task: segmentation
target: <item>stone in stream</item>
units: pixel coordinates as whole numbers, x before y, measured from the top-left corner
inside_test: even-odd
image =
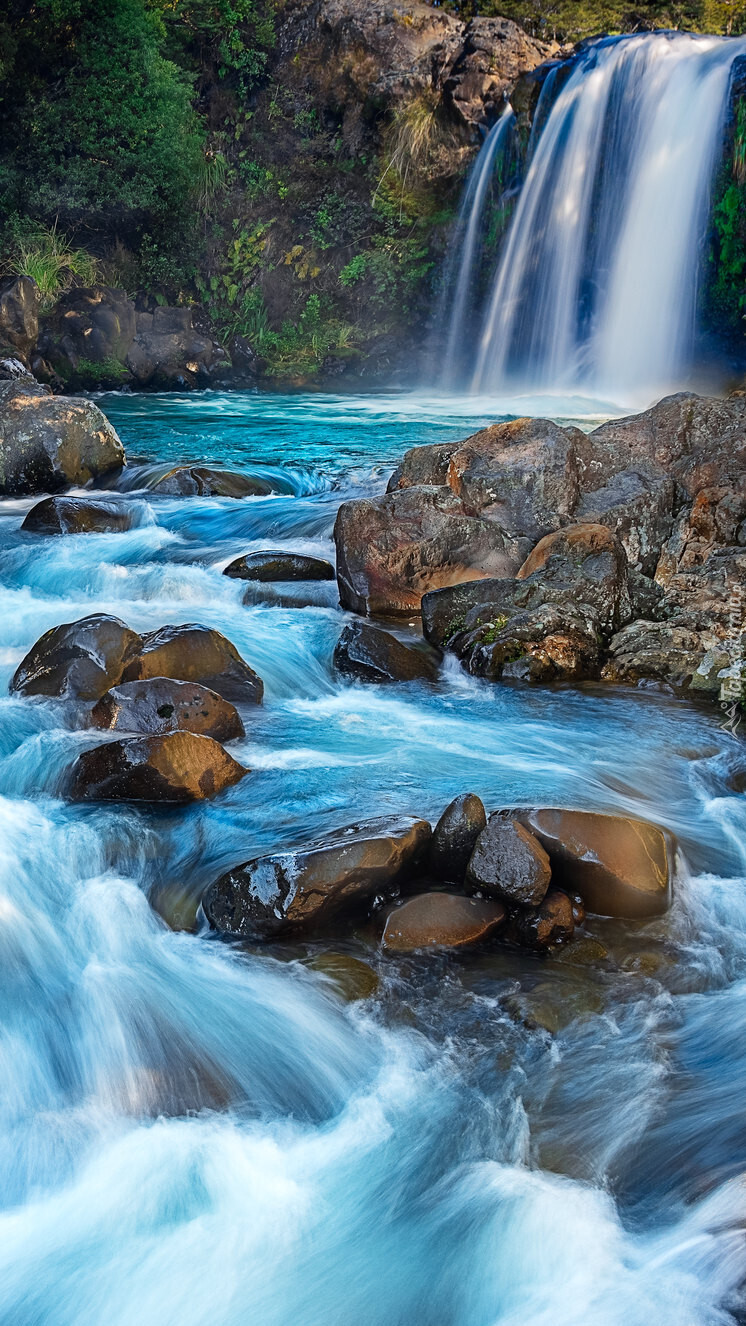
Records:
[[[21,526],[23,531],[47,535],[56,535],[127,531],[135,526],[135,514],[132,507],[119,502],[62,496],[51,496],[36,504],[27,514]]]
[[[186,496],[213,496],[240,499],[250,496],[266,496],[272,493],[271,485],[264,479],[236,472],[201,466],[177,466],[148,485],[151,492],[165,495]]]
[[[195,683],[179,681],[164,677],[155,677],[147,680],[124,683],[107,692],[95,706],[90,716],[91,726],[128,733],[163,734],[175,731],[187,731],[223,742],[243,737],[245,732],[240,716],[232,704],[214,691]]]
[[[11,691],[26,695],[52,696],[78,700],[97,700],[121,679],[124,669],[141,648],[141,638],[121,620],[108,614],[94,614],[73,622],[60,625],[46,632],[35,644],[19,665],[10,684]]]
[[[300,927],[318,925],[342,910],[364,912],[377,896],[390,894],[403,879],[411,875],[426,852],[431,835],[430,823],[411,817],[392,820],[382,819],[348,827],[315,844],[247,861],[224,874],[208,888],[202,906],[211,928],[232,937],[269,938]]]
[[[542,949],[571,940],[574,933],[573,903],[567,894],[551,887],[539,905],[522,910],[515,919],[515,926],[519,942],[528,947]]]
[[[335,568],[326,560],[306,555],[276,551],[261,551],[247,554],[237,558],[226,567],[223,573],[229,577],[268,583],[274,582],[335,580]]]
[[[505,907],[498,901],[469,898],[446,893],[432,892],[411,898],[388,914],[382,940],[383,947],[391,951],[406,952],[435,947],[460,948],[474,944],[490,936],[503,925],[506,916]]]
[[[21,381],[0,382],[0,497],[57,491],[74,486],[81,486],[94,479],[120,469],[125,463],[124,449],[115,431],[95,404],[82,398],[52,396],[49,388]]]
[[[467,882],[472,888],[510,903],[537,906],[547,894],[552,873],[547,853],[536,837],[521,824],[499,816],[492,816],[487,826],[479,836],[467,867]]]
[[[377,683],[402,682],[417,680],[434,681],[437,676],[437,665],[434,658],[420,650],[407,647],[393,635],[366,622],[353,622],[346,626],[335,647],[333,658],[334,666],[342,675],[362,681]]]
[[[262,680],[242,658],[233,644],[217,630],[193,623],[164,626],[143,636],[140,649],[124,670],[121,679],[126,682],[162,677],[198,683],[216,692],[224,698],[234,702],[261,703],[264,689]]]
[[[541,843],[551,862],[553,883],[572,893],[579,892],[589,912],[625,918],[641,918],[661,915],[671,903],[674,848],[671,838],[656,825],[629,817],[560,809],[534,809],[521,813],[521,821]]]
[[[446,808],[435,826],[430,849],[430,869],[436,877],[452,883],[463,883],[468,864],[480,835],[487,825],[487,818],[484,806],[480,798],[473,794],[464,794],[454,799]]]
[[[182,804],[213,797],[243,778],[248,770],[232,758],[216,740],[187,732],[179,731],[160,736],[134,737],[107,743],[83,752],[74,762],[69,773],[67,791],[71,800],[117,800],[176,803]]]

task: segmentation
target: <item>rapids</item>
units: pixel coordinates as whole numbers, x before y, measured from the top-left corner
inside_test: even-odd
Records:
[[[406,446],[466,434],[494,415],[494,406],[398,397],[204,395],[185,397],[105,395],[100,402],[124,440],[132,463],[114,496],[137,505],[140,523],[127,533],[50,538],[19,533],[30,500],[0,502],[0,986],[0,1326],[475,1326],[720,1326],[739,1319],[746,1255],[746,1126],[744,1119],[746,980],[746,807],[728,779],[744,766],[742,740],[722,728],[720,713],[649,693],[596,687],[531,690],[475,682],[446,661],[438,686],[364,687],[336,680],[330,657],[344,617],[328,584],[306,608],[285,608],[270,585],[243,603],[245,585],[220,574],[234,555],[272,545],[329,557],[335,509],[348,496],[379,492]],[[634,811],[671,827],[683,845],[675,907],[667,917],[650,923],[590,920],[589,937],[547,962],[496,947],[468,957],[382,958],[372,927],[322,944],[229,947],[198,925],[199,892],[224,866],[354,819],[400,811],[436,816],[453,795],[469,789],[493,806],[529,801]],[[254,772],[215,801],[176,811],[66,804],[60,794],[62,770],[95,736],[75,728],[57,703],[10,698],[6,685],[21,656],[47,627],[104,609],[139,629],[194,619],[222,629],[266,682],[266,700],[233,750]],[[154,468],[181,461],[233,464],[273,479],[275,496],[244,500],[153,497],[141,485]],[[369,964],[379,980],[376,993],[347,1004],[324,950]],[[576,401],[552,412],[587,427],[609,408]]]

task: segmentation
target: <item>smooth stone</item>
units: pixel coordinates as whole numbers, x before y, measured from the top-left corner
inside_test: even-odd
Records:
[[[365,622],[352,622],[345,627],[334,650],[333,661],[336,670],[345,676],[358,680],[374,683],[405,682],[416,680],[433,681],[437,675],[437,667],[432,658],[420,650],[407,647],[393,635]]]
[[[234,760],[219,743],[208,737],[180,731],[161,736],[137,737],[106,743],[84,752],[74,762],[69,773],[68,794],[72,800],[112,800],[185,803],[212,798],[244,777],[248,770]]]
[[[160,677],[199,683],[231,701],[260,704],[262,700],[264,687],[261,679],[242,658],[233,644],[217,630],[193,623],[168,625],[144,635],[139,653],[126,667],[121,680],[128,682]]]
[[[348,1002],[355,1002],[369,998],[376,994],[379,986],[379,980],[375,971],[365,962],[350,955],[337,952],[325,952],[314,956],[307,964],[311,969],[321,972],[331,980],[342,997]]]
[[[463,882],[468,864],[480,835],[487,825],[487,818],[484,806],[480,798],[474,794],[464,794],[455,798],[446,808],[435,826],[430,852],[430,868],[435,876],[449,882]]]
[[[460,948],[477,943],[493,934],[505,921],[505,909],[499,902],[470,898],[446,893],[435,892],[415,896],[393,910],[387,918],[382,940],[383,947],[391,951],[406,952],[435,947]]]
[[[180,496],[213,496],[240,499],[250,496],[266,496],[272,493],[271,485],[263,479],[235,472],[197,466],[177,466],[148,485],[150,491],[158,494]]]
[[[237,558],[225,568],[223,574],[233,578],[256,581],[264,583],[298,581],[322,581],[335,579],[335,569],[328,561],[310,556],[279,551],[261,551],[247,554]]]
[[[566,893],[551,888],[537,907],[526,909],[516,919],[516,927],[519,941],[527,947],[542,949],[571,940],[574,933],[573,904]]]
[[[467,881],[473,888],[516,904],[535,906],[542,901],[547,892],[552,874],[547,853],[531,832],[515,821],[493,816],[479,837],[467,867]]]
[[[134,528],[135,520],[132,508],[122,503],[89,500],[84,498],[61,496],[54,496],[42,500],[28,512],[21,526],[23,531],[47,535],[64,535],[107,532],[123,532]]]
[[[97,700],[121,679],[124,668],[141,647],[141,638],[121,620],[108,614],[94,614],[73,622],[60,625],[46,632],[35,644],[19,665],[10,684],[10,691],[28,695],[41,695],[83,700]]]
[[[147,680],[125,683],[111,690],[98,701],[90,716],[91,725],[99,728],[133,733],[158,735],[176,731],[187,731],[223,742],[243,737],[245,730],[239,714],[233,705],[215,692],[194,682],[184,682],[162,677],[156,677]]]

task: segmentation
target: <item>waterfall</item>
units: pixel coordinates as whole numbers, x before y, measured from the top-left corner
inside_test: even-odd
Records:
[[[746,41],[671,33],[602,39],[583,48],[538,132],[520,197],[504,240],[476,346],[471,349],[471,389],[476,392],[577,392],[617,401],[644,402],[691,383],[696,351],[696,304],[703,243],[707,233],[711,186],[721,144],[733,62],[746,52]],[[462,335],[466,315],[454,306],[452,336]],[[461,269],[472,263],[466,226]],[[476,184],[469,184],[473,210],[479,207]],[[459,297],[468,300],[468,278]]]

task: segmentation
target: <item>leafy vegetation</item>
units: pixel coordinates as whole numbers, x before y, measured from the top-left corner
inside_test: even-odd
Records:
[[[2,265],[3,271],[29,276],[35,280],[41,295],[40,311],[47,311],[77,278],[81,284],[93,284],[98,276],[98,263],[86,250],[74,247],[67,237],[59,231],[57,225],[46,227],[41,224],[16,222],[12,229],[12,237],[9,241],[8,255]]]
[[[504,15],[521,24],[535,37],[572,42],[603,32],[613,33],[658,28],[676,29],[681,28],[734,35],[746,31],[746,4],[739,0],[640,0],[630,3],[625,0],[430,0],[437,6],[465,16],[485,15]]]

